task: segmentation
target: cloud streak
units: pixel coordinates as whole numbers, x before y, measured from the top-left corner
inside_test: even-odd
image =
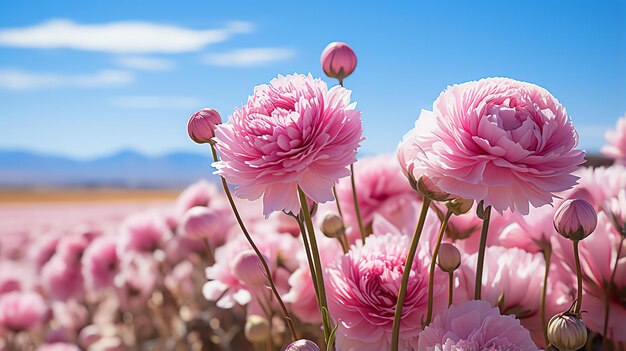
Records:
[[[198,51],[210,44],[226,41],[234,35],[254,32],[254,26],[248,22],[230,22],[224,28],[202,30],[138,21],[124,21],[99,24],[81,24],[65,19],[54,19],[33,26],[0,30],[0,46],[39,49],[70,49],[122,54],[123,53],[137,54],[144,53],[178,53]]]
[[[52,73],[46,73],[32,72],[16,69],[0,69],[0,89],[20,91],[57,87],[90,88],[125,85],[135,81],[135,76],[131,73],[126,71],[116,70],[104,70],[89,74],[71,75],[67,75]]]
[[[285,61],[295,57],[295,52],[293,49],[276,47],[277,48],[266,47],[264,48],[249,48],[239,49],[227,52],[219,53],[213,53],[204,55],[202,59],[203,62],[210,65],[228,67],[247,67],[268,65],[268,64],[279,61]]]
[[[155,71],[165,71],[173,69],[175,65],[173,61],[165,59],[143,56],[122,56],[115,59],[116,64],[126,68],[142,70]]]

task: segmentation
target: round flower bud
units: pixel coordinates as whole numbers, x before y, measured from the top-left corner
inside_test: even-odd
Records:
[[[597,223],[597,215],[595,209],[588,201],[581,199],[570,199],[562,203],[562,204],[556,212],[554,218],[554,226],[556,230],[560,235],[573,241],[582,240],[588,236],[595,230]]]
[[[580,349],[586,344],[587,338],[587,329],[582,319],[574,315],[565,313],[567,314],[558,314],[551,318],[548,324],[547,336],[551,344],[556,347],[561,351],[571,351]]]
[[[423,175],[417,180],[417,189],[419,193],[428,198],[434,201],[448,201],[452,196],[448,193],[444,192],[431,180],[427,176]]]
[[[233,260],[232,267],[232,273],[238,280],[250,287],[257,287],[265,284],[267,279],[264,274],[262,268],[262,264],[259,258],[253,250],[244,250],[236,255]],[[263,257],[266,263],[268,262],[267,258]]]
[[[257,315],[250,315],[247,319],[244,330],[245,338],[252,343],[261,343],[266,341],[270,336],[270,327],[269,323],[267,319],[261,316]]]
[[[301,339],[295,341],[291,343],[286,347],[285,351],[320,351],[320,348],[312,341],[305,339]]]
[[[215,135],[216,126],[222,123],[221,117],[217,110],[205,108],[193,114],[190,118],[187,125],[188,134],[193,141],[200,144],[205,143],[215,143],[212,139]]]
[[[439,249],[437,257],[437,263],[440,268],[444,271],[449,273],[454,271],[460,266],[461,260],[461,256],[459,251],[453,244],[447,243],[442,243]]]
[[[332,212],[327,212],[324,217],[320,228],[322,232],[326,237],[331,238],[337,238],[342,236],[345,230],[341,217],[336,214]]]
[[[455,215],[461,215],[466,213],[470,211],[473,205],[473,200],[470,199],[456,198],[446,202],[446,207]]]
[[[322,67],[326,75],[332,78],[336,78],[341,82],[353,72],[357,63],[357,59],[355,53],[347,44],[340,42],[332,42],[322,51],[321,60]]]

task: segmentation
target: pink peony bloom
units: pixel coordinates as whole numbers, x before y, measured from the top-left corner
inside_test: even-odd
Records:
[[[575,188],[574,192],[585,190],[587,194],[591,196],[591,199],[585,198],[593,204],[596,209],[600,209],[608,199],[616,197],[621,190],[626,188],[626,167],[619,165],[613,165],[609,167],[602,167],[594,168],[588,167],[582,168],[576,173],[580,178],[579,185]]]
[[[171,232],[164,219],[160,216],[154,213],[150,213],[146,212],[133,215],[127,218],[121,226],[117,250],[120,257],[129,252],[151,252],[162,247],[165,242],[171,237]]]
[[[506,213],[504,217],[507,217],[508,223],[503,223],[503,227],[499,234],[499,237],[497,241],[498,245],[511,248],[516,247],[532,253],[540,252],[550,246],[552,236],[559,235],[554,228],[553,220],[556,208],[545,204],[544,206],[536,208],[530,208],[528,216],[522,216],[517,213]]]
[[[540,253],[533,254],[517,248],[507,248],[496,246],[487,247],[483,276],[482,299],[488,302],[493,306],[499,306],[502,313],[516,316],[521,322],[524,327],[528,329],[536,343],[542,345],[544,340],[540,310],[540,302],[543,284],[543,275],[545,268],[544,259]],[[465,259],[459,275],[460,285],[468,292],[474,291],[477,254],[473,254]],[[549,284],[548,291],[546,319],[564,310],[569,306],[568,299],[561,299],[561,294]]]
[[[263,197],[263,212],[266,216],[275,211],[299,212],[298,192],[298,187],[315,202],[324,202],[334,200],[332,188],[337,180],[350,174],[347,166],[356,161],[356,151],[361,140],[362,129],[359,111],[355,110],[355,104],[350,102],[350,91],[339,86],[328,89],[324,81],[303,75],[290,75],[276,77],[267,85],[257,86],[247,104],[236,110],[227,123],[218,126],[215,138],[222,160],[215,164],[218,174],[224,176],[229,183],[234,184],[237,197],[253,200]]]
[[[115,237],[111,236],[105,236],[94,240],[86,250],[82,259],[83,266],[82,267],[87,287],[92,291],[98,291],[113,286],[114,278],[117,272],[119,264],[119,259],[117,255],[116,248],[117,241]]]
[[[212,202],[217,200],[220,196],[215,185],[205,180],[201,180],[194,183],[181,192],[176,201],[176,213],[181,216],[190,209],[195,206],[209,206]]]
[[[584,152],[575,149],[578,142],[578,136],[564,109],[557,100],[544,89],[535,85],[504,78],[490,78],[448,87],[434,103],[433,112],[422,111],[415,129],[409,133],[402,144],[418,150],[406,169],[412,168],[415,180],[424,173],[444,191],[465,198],[481,201],[500,212],[509,208],[524,214],[528,213],[529,203],[536,207],[551,203],[555,193],[569,189],[576,183],[577,177],[572,174],[584,160]]]
[[[417,193],[412,188],[395,161],[391,156],[381,156],[362,159],[355,163],[355,181],[358,192],[357,196],[362,220],[365,227],[371,226],[375,213],[388,218],[396,216],[406,208],[408,203],[418,201]],[[360,238],[353,199],[351,182],[349,178],[343,178],[337,186],[337,193],[346,224],[351,227],[350,235],[352,239]]]
[[[491,306],[487,301],[467,301],[460,305],[453,305],[442,315],[435,317],[433,323],[424,330],[419,339],[418,349],[425,351],[439,350],[443,351],[466,350],[500,350],[521,351],[538,350],[531,339],[528,331],[521,326],[519,321],[512,316],[501,315],[498,308]]]
[[[53,299],[65,301],[74,298],[82,297],[84,290],[84,278],[82,274],[81,260],[85,250],[89,242],[82,236],[70,236],[62,239],[57,246],[57,251],[54,255],[42,268],[40,278],[42,286],[50,295]]]
[[[14,332],[29,330],[42,324],[47,317],[49,310],[47,305],[39,294],[32,292],[11,292],[0,296],[0,327],[3,327]]]
[[[626,165],[626,115],[625,115],[618,119],[615,130],[607,131],[605,135],[608,145],[604,146],[601,151],[606,156],[615,159],[615,162],[619,164]]]
[[[400,286],[410,238],[403,235],[386,234],[369,236],[364,245],[359,240],[350,250],[326,270],[326,288],[331,315],[338,325],[336,347],[340,350],[382,350],[389,349],[391,342],[392,328],[398,292]],[[418,252],[413,265],[403,309],[400,338],[400,346],[402,350],[417,350],[417,338],[421,331],[421,323],[426,314],[427,308],[428,273],[430,257],[428,251],[422,248]],[[447,275],[437,269],[434,284],[434,313],[444,310],[447,302]]]
[[[227,235],[236,222],[234,217],[230,209],[223,208],[219,209],[200,206],[195,206],[187,211],[181,220],[179,233],[193,239],[202,240],[206,239],[211,247],[214,249],[224,244],[227,239]]]
[[[626,235],[626,188],[621,190],[617,196],[608,200],[605,202],[603,210],[612,221],[616,228],[622,235]]]

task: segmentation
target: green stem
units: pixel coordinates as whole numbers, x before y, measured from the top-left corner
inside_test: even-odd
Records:
[[[449,275],[449,285],[448,302],[448,306],[449,308],[452,304],[453,300],[454,280],[454,271],[448,273]]]
[[[434,285],[434,281],[436,265],[437,258],[439,250],[445,231],[447,224],[449,219],[453,213],[449,210],[448,210],[441,224],[439,233],[436,244],[434,248],[430,264],[429,272],[428,293],[428,308],[426,320],[423,325],[423,329],[424,328],[429,325],[432,319],[433,305]]]
[[[357,193],[354,174],[354,168],[352,163],[350,166],[351,176],[350,174],[351,180],[352,192],[354,205],[355,209],[355,213],[357,220],[358,225],[361,236],[362,242],[365,243],[366,234],[363,225],[359,207],[358,202]]]
[[[425,197],[423,201],[421,212],[411,243],[408,253],[403,273],[401,285],[399,290],[396,308],[394,316],[391,346],[391,351],[398,351],[400,326],[403,306],[413,262],[423,228],[431,201],[429,198]]]
[[[294,216],[294,217],[298,223],[303,241],[308,264],[315,291],[316,298],[319,308],[320,306],[319,295],[319,291],[317,283],[317,277],[313,260],[311,256],[311,252],[310,245],[308,240],[306,231],[304,225],[300,216]]]
[[[577,299],[575,311],[576,315],[580,313],[582,306],[583,285],[581,265],[580,266],[579,247],[579,240],[574,240],[573,243],[575,261],[577,277]]]
[[[483,270],[486,245],[491,210],[491,206],[488,206],[484,211],[484,215],[481,233],[478,255],[477,264],[475,286],[475,291],[474,300],[481,300],[482,276]]]
[[[546,300],[548,280],[549,273],[550,269],[551,255],[551,248],[548,244],[547,247],[543,251],[544,258],[545,264],[545,269],[544,273],[543,286],[541,297],[540,313],[545,344],[549,344],[549,340],[547,336],[547,330],[546,307]]]
[[[226,180],[221,176],[221,181],[224,191],[226,194],[232,210],[241,229],[248,242],[255,252],[260,261],[272,292],[280,306],[289,329],[293,340],[299,340],[291,317],[281,298],[272,278],[271,272],[268,265],[259,249],[252,239],[245,226],[234,201]],[[211,148],[214,161],[217,162],[218,158],[215,147],[211,143]]]
[[[309,210],[306,196],[302,190],[298,186],[298,191],[301,210],[301,214],[304,218],[308,234],[308,237],[310,245],[318,288],[318,300],[320,304],[319,308],[322,312],[322,316],[325,340],[328,343],[330,335],[331,327],[327,322],[322,310],[324,309],[328,312],[328,306],[325,291],[321,261],[313,224]]]

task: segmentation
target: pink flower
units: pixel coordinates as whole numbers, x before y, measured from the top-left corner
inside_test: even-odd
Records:
[[[213,143],[212,139],[215,135],[216,126],[222,122],[219,112],[213,109],[205,108],[193,114],[188,121],[187,129],[190,137],[193,141],[200,144],[205,143]]]
[[[127,218],[122,225],[120,231],[120,235],[117,248],[118,256],[122,257],[126,253],[133,251],[142,252],[151,252],[161,247],[171,236],[171,232],[164,219],[156,214],[147,212],[133,215]]]
[[[51,259],[55,252],[58,244],[62,237],[61,235],[48,235],[34,242],[34,246],[31,252],[31,256],[38,270],[40,269]]]
[[[355,53],[347,44],[340,42],[332,42],[326,46],[321,55],[321,63],[325,74],[330,77],[338,79],[341,82],[353,72],[357,64],[357,59]]]
[[[499,306],[503,314],[516,316],[521,322],[523,326],[529,330],[537,344],[543,344],[544,340],[540,310],[540,301],[543,284],[543,275],[545,268],[544,259],[540,253],[533,254],[517,248],[507,248],[496,246],[492,246],[487,248],[483,273],[482,299],[488,302],[493,306]],[[477,253],[467,257],[463,263],[459,277],[460,283],[464,290],[470,292],[474,292],[475,273],[477,258]],[[566,310],[569,305],[567,300],[559,300],[561,294],[549,284],[548,289],[549,290],[546,317],[547,319],[559,312]]]
[[[393,320],[398,294],[409,244],[409,237],[401,235],[370,235],[363,246],[359,240],[350,250],[326,270],[326,288],[331,315],[338,325],[337,336],[337,348],[341,350],[384,350],[390,348]],[[413,265],[403,309],[400,338],[401,350],[416,350],[418,336],[421,331],[421,322],[427,311],[428,270],[430,257],[426,249],[419,249]],[[447,301],[447,275],[437,269],[434,284],[434,309],[435,313],[444,309]]]
[[[464,350],[502,350],[519,351],[537,350],[528,331],[521,326],[519,321],[512,316],[501,315],[497,307],[493,307],[486,301],[474,300],[458,305],[453,305],[442,315],[435,317],[433,323],[424,330],[419,339],[418,349],[426,351],[439,350],[443,351]]]
[[[0,260],[0,295],[6,293],[14,291],[21,291],[29,288],[33,285],[33,281],[36,277],[36,273],[32,267],[21,262],[8,260]]]
[[[88,318],[88,311],[85,305],[82,304],[75,300],[71,300],[66,302],[61,302],[57,301],[52,303],[52,310],[55,321],[57,325],[66,330],[78,331],[87,324]]]
[[[86,285],[93,291],[98,291],[113,286],[114,277],[117,272],[119,264],[119,259],[117,255],[116,248],[117,241],[115,237],[111,236],[105,236],[94,240],[86,250],[82,259],[83,267],[83,275],[86,281]]]
[[[361,159],[355,163],[355,181],[358,192],[357,196],[363,225],[367,227],[371,225],[375,214],[379,214],[390,219],[403,211],[408,203],[418,201],[417,193],[411,187],[409,183],[403,175],[398,165],[392,157],[388,156],[377,157]],[[352,239],[360,238],[355,211],[351,182],[349,178],[343,178],[337,186],[337,193],[346,224],[351,227],[350,235]]]
[[[621,235],[626,235],[626,188],[621,190],[617,196],[606,201],[604,205],[604,210],[607,214],[612,220],[617,230],[623,234]]]
[[[591,195],[593,204],[597,209],[601,208],[606,201],[611,198],[617,196],[621,189],[626,189],[626,167],[619,165],[613,165],[609,167],[602,167],[594,168],[588,167],[582,168],[576,173],[580,178],[579,184],[575,190],[585,189]]]
[[[245,106],[236,110],[227,123],[218,126],[215,138],[222,160],[215,164],[218,174],[224,176],[229,183],[235,185],[235,193],[242,198],[253,200],[263,196],[263,212],[266,216],[275,211],[298,212],[300,208],[297,191],[298,187],[315,202],[333,201],[332,187],[338,179],[349,175],[348,165],[354,162],[362,131],[360,113],[350,101],[350,91],[337,85],[329,90],[323,81],[304,75],[289,75],[276,77],[267,85],[257,86]]]
[[[65,301],[77,297],[81,297],[84,292],[84,278],[82,274],[81,260],[86,248],[89,243],[85,237],[78,235],[65,237],[57,244],[57,250],[53,257],[42,267],[40,278],[43,287],[50,295],[53,299]]]
[[[556,209],[550,205],[546,205],[536,208],[531,208],[528,215],[522,216],[517,213],[508,213],[504,215],[508,221],[500,232],[499,237],[497,241],[498,245],[511,248],[516,247],[532,253],[538,252],[550,246],[552,236],[557,235],[553,221]]]
[[[11,292],[0,296],[0,326],[15,332],[29,330],[42,324],[47,317],[49,310],[47,305],[39,294],[32,292]]]
[[[207,240],[212,248],[214,249],[222,245],[226,242],[228,233],[235,223],[235,220],[230,209],[218,209],[201,206],[195,206],[186,212],[181,221],[179,233],[188,237],[199,240]]]
[[[442,92],[434,104],[432,112],[422,111],[414,132],[409,132],[403,145],[412,140],[410,147],[417,149],[416,158],[412,161],[415,180],[424,173],[444,191],[461,197],[481,201],[500,212],[509,208],[524,214],[528,213],[529,203],[536,207],[551,203],[555,193],[569,189],[576,183],[577,177],[571,174],[584,162],[584,152],[575,149],[578,142],[578,136],[564,109],[555,98],[545,90],[535,85],[504,78],[490,78],[453,86]]]
[[[215,185],[205,180],[201,180],[194,183],[181,192],[176,201],[176,212],[179,216],[183,216],[185,212],[186,212],[193,207],[198,206],[203,206],[208,207],[212,202],[221,201],[218,191]]]
[[[144,308],[144,304],[152,294],[159,283],[160,275],[158,263],[151,254],[142,252],[130,252],[121,257],[120,268],[120,272],[116,277],[114,283],[116,287],[121,306],[125,309]]]
[[[618,119],[615,130],[609,131],[606,132],[605,137],[609,145],[604,146],[601,151],[606,156],[615,159],[615,162],[619,164],[626,165],[626,115],[625,115]]]

